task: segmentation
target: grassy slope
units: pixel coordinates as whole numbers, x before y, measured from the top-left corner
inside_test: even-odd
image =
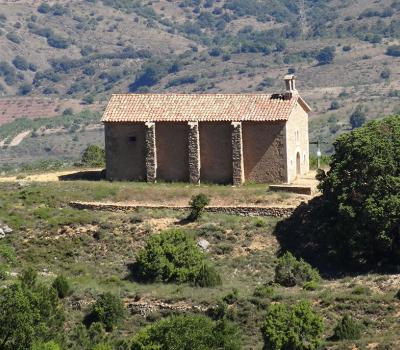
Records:
[[[363,349],[369,344],[378,343],[381,349],[397,349],[400,345],[398,339],[399,325],[397,321],[400,304],[394,297],[398,284],[398,276],[371,275],[325,280],[317,291],[305,291],[299,288],[288,288],[276,287],[273,295],[262,297],[253,297],[256,286],[272,281],[279,245],[273,235],[276,219],[266,218],[246,218],[213,214],[205,215],[199,222],[183,226],[177,223],[187,214],[167,211],[149,210],[126,214],[106,212],[77,211],[66,206],[69,200],[100,200],[117,198],[129,188],[132,195],[140,196],[143,191],[155,196],[158,191],[166,192],[167,198],[189,198],[193,191],[194,187],[160,185],[144,188],[142,184],[119,184],[80,182],[67,182],[54,184],[33,184],[22,187],[16,184],[0,184],[0,221],[7,223],[15,230],[1,243],[12,245],[16,251],[17,261],[11,270],[16,272],[29,265],[42,272],[42,279],[49,284],[56,274],[63,272],[72,280],[75,295],[65,301],[69,329],[77,322],[81,321],[88,304],[99,292],[110,291],[119,294],[129,303],[136,299],[147,302],[162,301],[169,303],[181,302],[191,305],[213,306],[224,296],[237,288],[239,295],[238,300],[229,307],[229,316],[239,327],[244,339],[245,349],[261,349],[261,339],[259,328],[268,303],[282,301],[291,303],[300,299],[310,300],[317,311],[323,315],[325,326],[324,337],[328,339],[337,320],[345,313],[349,313],[364,324],[362,339],[358,341],[334,343],[326,340],[331,349],[348,349],[351,344]],[[203,237],[211,243],[209,255],[223,276],[223,286],[213,289],[194,288],[188,285],[140,284],[130,281],[127,265],[133,261],[135,252],[142,246],[148,235],[170,227],[179,227],[187,230],[197,237]],[[167,315],[170,311],[153,311],[146,319],[138,314],[127,313],[124,323],[115,333],[115,337],[133,335],[139,327]],[[234,192],[232,197],[243,197],[245,193],[249,199],[259,197],[261,189],[244,187],[239,194]],[[231,188],[214,186],[207,189],[212,196],[219,197],[230,192]],[[80,309],[72,305],[83,304]]]

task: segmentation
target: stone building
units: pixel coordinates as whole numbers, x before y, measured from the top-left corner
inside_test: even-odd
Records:
[[[311,109],[296,91],[294,75],[285,76],[286,92],[275,94],[118,94],[112,96],[102,119],[105,125],[106,175],[108,180],[145,180],[152,182],[159,180],[166,181],[200,183],[227,183],[240,184],[244,182],[265,183],[290,183],[299,175],[307,173],[309,169],[308,113]]]

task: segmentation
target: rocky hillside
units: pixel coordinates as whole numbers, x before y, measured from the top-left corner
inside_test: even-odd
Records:
[[[192,92],[233,92],[276,91],[282,88],[282,76],[288,72],[295,72],[299,79],[298,87],[313,108],[311,121],[312,139],[321,138],[330,143],[339,132],[349,129],[349,116],[356,110],[368,118],[375,118],[399,111],[400,86],[398,80],[400,73],[400,0],[394,0],[186,0],[172,1],[111,0],[37,1],[16,0],[0,2],[0,46],[0,88],[2,96],[22,96],[53,99],[55,107],[51,114],[67,99],[78,110],[88,106],[101,110],[112,92],[164,92],[169,91]],[[0,118],[9,121],[10,117],[5,113]]]

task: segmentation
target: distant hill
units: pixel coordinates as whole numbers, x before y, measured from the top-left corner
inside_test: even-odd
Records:
[[[101,111],[112,92],[164,92],[171,91],[194,92],[231,92],[278,91],[282,89],[282,76],[288,72],[294,72],[299,77],[298,88],[312,107],[311,126],[311,139],[320,137],[328,142],[326,150],[331,148],[330,143],[339,133],[349,129],[349,116],[358,107],[370,119],[400,111],[400,46],[400,0],[264,0],[161,0],[155,1],[123,0],[33,1],[16,0],[0,2],[0,94],[5,97],[22,96],[54,100],[54,111],[60,100],[70,101],[77,112],[89,106]],[[3,111],[3,120],[10,120],[8,113]]]

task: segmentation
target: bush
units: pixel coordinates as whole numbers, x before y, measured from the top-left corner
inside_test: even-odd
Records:
[[[137,92],[141,88],[150,87],[158,83],[168,72],[171,67],[166,68],[161,62],[157,63],[158,62],[150,62],[144,66],[142,72],[138,75],[133,83],[129,85],[129,92]]]
[[[181,315],[161,320],[141,330],[132,340],[130,346],[130,350],[141,350],[154,349],[173,350],[177,349],[182,350],[237,350],[241,349],[240,338],[236,333],[236,329],[225,320],[217,321],[212,321],[211,319],[201,315]]]
[[[338,102],[339,101],[332,101],[329,109],[332,110],[336,110],[340,108],[340,106]]]
[[[88,323],[93,324],[94,322],[98,322],[102,323],[107,331],[112,331],[117,324],[123,319],[124,315],[124,310],[122,301],[119,297],[114,295],[110,293],[106,293],[99,296],[95,303],[91,306],[91,311],[87,317]]]
[[[100,147],[96,145],[89,145],[84,151],[82,155],[81,162],[83,166],[92,167],[104,167],[105,165],[105,150]]]
[[[314,313],[309,302],[302,301],[291,306],[283,304],[273,304],[268,308],[266,318],[261,328],[262,333],[264,340],[264,349],[271,349],[278,350],[285,349],[308,350],[313,350],[318,349],[321,343],[321,338],[323,330],[323,322],[321,317]]]
[[[58,275],[54,281],[53,280],[52,286],[57,292],[58,297],[61,299],[71,295],[72,294],[72,290],[68,281],[65,276],[61,275],[59,277]]]
[[[335,56],[335,48],[333,47],[326,47],[319,51],[319,52],[316,57],[317,60],[320,65],[331,64]]]
[[[58,298],[54,290],[43,285],[37,283],[29,272],[22,278],[24,283],[18,283],[0,290],[0,303],[1,307],[0,318],[0,340],[2,350],[29,349],[33,343],[42,341],[44,339],[54,339],[62,330],[64,318],[63,310]]]
[[[195,279],[195,283],[197,286],[204,287],[214,287],[222,284],[222,281],[220,276],[213,266],[211,266],[205,263],[203,263]]]
[[[385,69],[381,72],[380,77],[383,79],[389,79],[391,75],[391,73],[390,69]]]
[[[361,106],[358,106],[355,111],[351,114],[350,118],[350,122],[352,129],[358,128],[362,126],[366,121],[366,115]]]
[[[24,96],[29,94],[32,90],[32,85],[28,83],[25,83],[19,86],[19,94]]]
[[[386,55],[387,55],[395,57],[400,57],[400,45],[392,45],[394,46],[390,46],[387,48]]]
[[[302,285],[306,283],[312,281],[316,283],[321,279],[317,270],[312,268],[310,264],[301,259],[297,260],[290,252],[286,252],[283,256],[278,259],[278,263],[275,269],[275,282],[283,286],[288,287],[292,287],[298,285]]]
[[[60,49],[65,49],[69,47],[69,40],[60,36],[59,36],[52,33],[47,38],[47,42],[49,46]]]
[[[361,325],[350,317],[350,316],[346,314],[338,323],[334,328],[334,332],[333,339],[338,340],[356,340],[360,339],[361,335]]]
[[[15,32],[9,32],[8,34],[7,32],[6,38],[12,42],[16,44],[20,44],[22,40]]]
[[[191,212],[189,215],[188,219],[192,221],[195,221],[199,219],[202,215],[204,211],[204,209],[210,202],[209,198],[204,194],[200,194],[193,196],[189,204],[191,207]]]
[[[37,11],[40,13],[45,14],[51,11],[51,6],[47,3],[42,3],[38,6]]]
[[[23,287],[28,288],[34,288],[37,282],[37,273],[33,268],[29,267],[29,268],[23,270],[21,274],[19,275],[19,279]]]
[[[29,66],[29,64],[25,58],[21,56],[16,56],[13,60],[12,62],[15,67],[20,70],[24,71],[28,70]]]
[[[253,293],[253,296],[260,298],[271,298],[275,295],[275,291],[273,286],[263,285],[256,287]]]
[[[158,235],[151,236],[143,249],[138,252],[133,272],[136,278],[140,280],[153,282],[156,281],[182,283],[191,282],[200,286],[212,286],[220,283],[220,278],[214,270],[214,269],[207,265],[203,252],[198,248],[194,239],[184,232],[180,230],[167,230]]]
[[[60,350],[60,346],[56,343],[54,341],[51,341],[47,342],[36,342],[31,346],[30,350]]]

